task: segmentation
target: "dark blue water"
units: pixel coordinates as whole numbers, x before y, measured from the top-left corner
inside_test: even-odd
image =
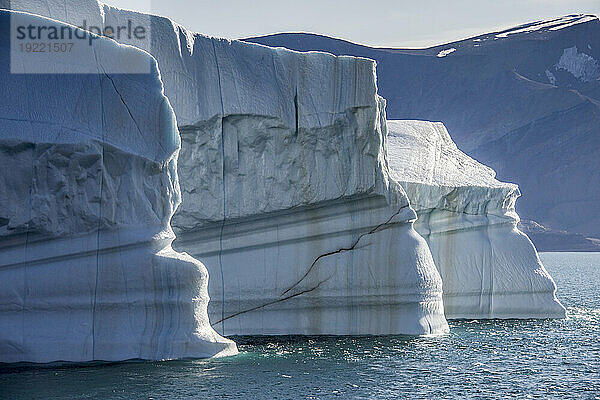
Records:
[[[213,398],[270,399],[317,399],[350,398],[362,399],[431,398],[557,398],[600,399],[600,253],[545,253],[540,256],[559,287],[559,298],[568,309],[569,320],[456,321],[450,323],[451,334],[435,338],[371,337],[340,337],[237,338],[241,355],[225,359],[165,362],[144,362],[82,367],[42,368],[6,368],[0,371],[0,399],[209,399]]]

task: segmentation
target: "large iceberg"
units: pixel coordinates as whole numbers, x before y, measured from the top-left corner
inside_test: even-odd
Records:
[[[560,318],[565,316],[565,310],[555,297],[556,286],[544,268],[529,238],[517,229],[519,218],[515,211],[515,203],[520,194],[517,185],[496,180],[494,171],[469,157],[457,148],[443,124],[424,121],[387,121],[388,135],[387,150],[391,176],[401,183],[419,217],[414,228],[426,239],[442,278],[444,291],[443,296],[446,318]]]
[[[181,128],[183,145],[180,167],[183,189],[183,207],[173,220],[179,236],[176,246],[202,258],[213,277],[209,289],[212,299],[209,308],[212,322],[227,334],[412,334],[439,333],[447,330],[441,302],[441,282],[425,241],[414,231],[412,224],[416,217],[401,187],[389,178],[385,156],[385,121],[382,101],[376,94],[373,63],[367,60],[318,54],[298,54],[233,43],[219,48],[219,58],[245,50],[244,61],[221,65],[220,70],[230,74],[229,86],[240,87],[258,73],[254,69],[267,56],[277,67],[264,70],[264,81],[275,83],[260,92],[224,91],[222,99],[227,110]],[[212,199],[211,207],[205,208],[199,199]],[[253,98],[271,100],[263,104],[252,102]],[[211,73],[210,62],[202,74]]]
[[[235,344],[217,334],[210,326],[207,311],[207,271],[201,263],[187,254],[175,252],[170,245],[175,237],[169,222],[181,199],[176,166],[180,143],[174,114],[165,96],[155,60],[145,52],[105,39],[97,39],[66,62],[95,70],[96,74],[11,74],[10,58],[16,56],[11,50],[8,28],[16,18],[25,26],[64,27],[60,23],[32,15],[0,11],[0,362],[29,362],[156,359],[229,355],[237,352]],[[147,64],[148,74],[112,74],[104,72],[112,66],[132,63]],[[52,68],[56,60],[45,54],[36,61]]]
[[[482,181],[481,188],[459,189],[460,184],[449,171],[432,170],[434,184],[429,188],[423,176],[411,177],[388,167],[388,135],[384,101],[377,93],[375,65],[371,60],[315,52],[303,53],[208,37],[190,32],[166,18],[150,16],[152,36],[149,50],[158,62],[167,95],[176,114],[183,143],[177,171],[181,179],[183,203],[172,219],[178,239],[172,245],[202,260],[211,275],[209,313],[213,326],[224,334],[434,334],[448,331],[443,311],[441,271],[449,281],[446,292],[452,317],[564,317],[564,311],[554,297],[555,286],[544,270],[530,241],[513,227],[517,220],[513,207],[517,187],[488,180],[489,169],[478,164],[473,179]],[[149,16],[93,3],[78,14],[23,7],[79,25],[81,18],[113,25],[145,20]],[[451,233],[447,225],[436,222],[438,202],[452,199],[441,183],[445,178],[455,194],[460,216],[451,215],[452,223],[461,225],[463,211],[478,210],[475,234]],[[415,143],[402,160],[419,164],[422,145]],[[494,202],[506,202],[497,224],[482,210],[492,210]],[[449,152],[447,163],[463,163],[466,156]],[[416,209],[424,215],[416,224],[434,249],[433,255],[426,240],[415,230]],[[507,270],[508,274],[490,277],[487,273]],[[433,259],[452,257],[436,267]],[[432,230],[446,231],[438,241]],[[514,274],[514,287],[508,275]]]

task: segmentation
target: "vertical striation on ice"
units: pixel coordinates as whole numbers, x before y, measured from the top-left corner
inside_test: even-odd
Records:
[[[201,263],[187,254],[175,252],[170,245],[175,236],[169,222],[181,199],[177,171],[180,142],[174,114],[163,90],[155,60],[145,52],[105,39],[94,40],[91,52],[76,61],[97,70],[97,74],[11,74],[9,29],[12,12],[0,10],[0,283],[0,362],[31,362],[154,359],[219,356],[237,353],[235,344],[219,336],[210,326],[207,311],[207,271]],[[150,67],[147,74],[108,74],[103,72],[107,63],[127,63],[133,60],[146,62]],[[20,21],[37,26],[62,26],[59,22],[19,13]]]

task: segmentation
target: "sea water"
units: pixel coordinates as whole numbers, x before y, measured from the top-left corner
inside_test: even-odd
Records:
[[[451,334],[440,337],[270,337],[264,338],[236,337],[241,352],[238,356],[222,359],[159,362],[134,362],[89,366],[40,368],[4,366],[0,369],[0,399],[235,399],[326,399],[349,398],[363,399],[518,398],[571,398],[600,399],[600,253],[542,253],[542,261],[558,285],[558,297],[567,308],[569,318],[565,320],[482,320],[450,321]]]

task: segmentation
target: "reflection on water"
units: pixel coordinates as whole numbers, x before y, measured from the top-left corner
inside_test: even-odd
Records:
[[[120,399],[143,398],[166,399],[241,398],[245,399],[304,398],[430,398],[600,398],[600,253],[545,253],[540,256],[559,287],[558,297],[568,309],[569,318],[565,320],[495,320],[454,321],[450,323],[451,333],[440,337],[258,337],[236,337],[241,352],[238,356],[224,359],[163,362],[145,362],[69,367],[37,368],[12,367],[0,370],[0,399],[44,399],[56,397],[68,399]]]

